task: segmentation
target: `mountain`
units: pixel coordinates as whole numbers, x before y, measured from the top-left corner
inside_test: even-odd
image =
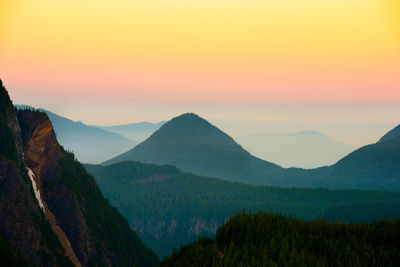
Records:
[[[319,218],[325,214],[334,220],[339,216],[342,220],[351,221],[369,221],[382,218],[400,218],[400,193],[372,191],[283,188],[249,185],[233,182],[224,181],[214,178],[203,177],[181,172],[176,168],[171,166],[160,166],[135,162],[122,162],[106,166],[98,165],[85,165],[86,169],[93,175],[106,198],[128,219],[129,223],[143,241],[161,257],[171,253],[172,249],[188,243],[204,235],[213,236],[216,230],[227,218],[240,211],[256,212],[260,210],[289,215],[309,220]],[[340,213],[341,209],[357,211],[353,213]],[[359,209],[360,205],[366,209]]]
[[[314,169],[284,168],[270,162],[265,161],[255,157],[245,150],[229,136],[205,120],[194,114],[188,113],[172,119],[166,123],[157,131],[146,140],[127,152],[103,163],[107,165],[123,161],[136,161],[155,164],[176,166],[183,171],[201,175],[250,184],[289,187],[322,187],[338,189],[356,189],[400,191],[400,137],[391,139],[362,147],[349,154],[333,165]]]
[[[131,230],[127,221],[108,202],[103,196],[93,177],[88,174],[72,153],[66,151],[58,144],[54,130],[48,116],[43,112],[25,109],[16,111],[6,90],[0,81],[0,249],[0,255],[6,255],[7,259],[19,265],[53,266],[158,266],[158,258],[152,251],[146,248],[135,232]]]
[[[140,142],[144,141],[146,139],[157,130],[166,122],[163,121],[161,122],[156,123],[144,122],[134,123],[122,125],[108,126],[96,126],[94,127],[100,128],[109,132],[112,132],[117,133],[132,140],[134,140]]]
[[[102,163],[106,165],[122,161],[130,160],[163,165],[173,165],[184,171],[213,177],[217,177],[229,180],[251,183],[262,183],[263,179],[267,183],[275,179],[271,175],[271,171],[280,170],[279,166],[256,158],[246,151],[229,136],[205,120],[192,113],[186,113],[169,121],[162,126],[146,140],[127,152],[110,160]]]
[[[400,191],[400,136],[380,141],[374,144],[368,145],[358,149],[328,168],[326,179],[323,179],[322,186],[333,188],[344,188],[375,189],[396,191]]]
[[[380,142],[386,141],[390,139],[395,138],[400,136],[400,125],[399,125],[384,135],[379,141]]]
[[[226,222],[217,231],[215,239],[201,238],[195,242],[183,247],[164,259],[160,266],[164,267],[173,266],[246,266],[252,267],[261,266],[390,266],[397,266],[400,259],[400,220],[392,221],[383,221],[366,224],[346,224],[338,222],[328,224],[325,220],[308,222],[300,219],[260,212],[256,214],[238,213]]]
[[[314,168],[334,164],[340,159],[354,150],[351,146],[338,142],[317,131],[304,131],[288,134],[254,134],[246,135],[235,138],[244,148],[257,157],[272,162],[276,163],[284,167]]]
[[[79,161],[87,163],[99,163],[105,160],[118,155],[126,151],[135,146],[138,143],[117,133],[110,132],[92,126],[88,126],[80,122],[76,122],[43,109],[38,109],[41,111],[46,113],[50,119],[54,127],[59,142],[67,149],[74,152]],[[16,108],[24,108],[29,107],[24,105],[21,105]]]

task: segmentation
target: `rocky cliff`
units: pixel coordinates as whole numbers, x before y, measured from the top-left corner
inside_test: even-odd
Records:
[[[130,228],[126,221],[103,197],[93,178],[87,173],[71,153],[67,152],[59,145],[51,123],[45,113],[32,110],[15,110],[4,87],[0,84],[1,107],[0,112],[0,201],[0,233],[13,251],[34,265],[41,266],[158,266],[158,260],[155,254],[144,246],[142,242]]]
[[[22,140],[21,130],[17,115],[9,98],[7,92],[0,81],[0,126],[1,130],[0,139],[1,146],[0,155],[0,232],[4,239],[14,252],[21,255],[34,265],[42,266],[65,265],[73,265],[65,256],[63,249],[40,208],[32,190],[32,185],[28,176],[23,159],[24,155],[24,146]]]

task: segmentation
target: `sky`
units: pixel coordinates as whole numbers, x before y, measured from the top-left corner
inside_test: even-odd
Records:
[[[73,0],[65,1],[43,0],[0,0],[0,76],[15,103],[26,104],[49,109],[59,114],[91,124],[106,125],[146,120],[151,121],[164,120],[183,112],[194,111],[233,132],[230,122],[238,121],[239,129],[250,123],[248,131],[266,131],[260,124],[280,122],[301,121],[314,124],[340,121],[379,124],[373,134],[357,141],[363,143],[373,139],[400,120],[400,0],[167,0]],[[345,142],[357,142],[354,137]]]

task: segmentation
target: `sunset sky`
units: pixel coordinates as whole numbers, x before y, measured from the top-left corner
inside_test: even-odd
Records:
[[[89,123],[112,124],[144,120],[161,120],[183,111],[198,111],[214,119],[263,121],[300,120],[343,120],[400,122],[400,0],[144,0],[73,0],[65,1],[43,0],[0,0],[0,74],[15,103],[22,103],[50,109],[63,115]]]

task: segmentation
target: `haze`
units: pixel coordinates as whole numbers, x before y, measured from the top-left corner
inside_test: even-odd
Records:
[[[64,116],[90,124],[106,125],[144,121],[161,121],[189,111],[198,113],[234,136],[251,133],[276,132],[289,132],[301,130],[320,130],[339,141],[356,146],[376,141],[379,136],[397,124],[400,111],[400,13],[399,2],[395,0],[338,0],[320,1],[314,0],[252,1],[184,1],[180,0],[168,1],[151,0],[147,1],[98,1],[2,0],[0,6],[0,75],[15,102],[45,108]],[[284,128],[272,128],[273,123],[286,123]]]

